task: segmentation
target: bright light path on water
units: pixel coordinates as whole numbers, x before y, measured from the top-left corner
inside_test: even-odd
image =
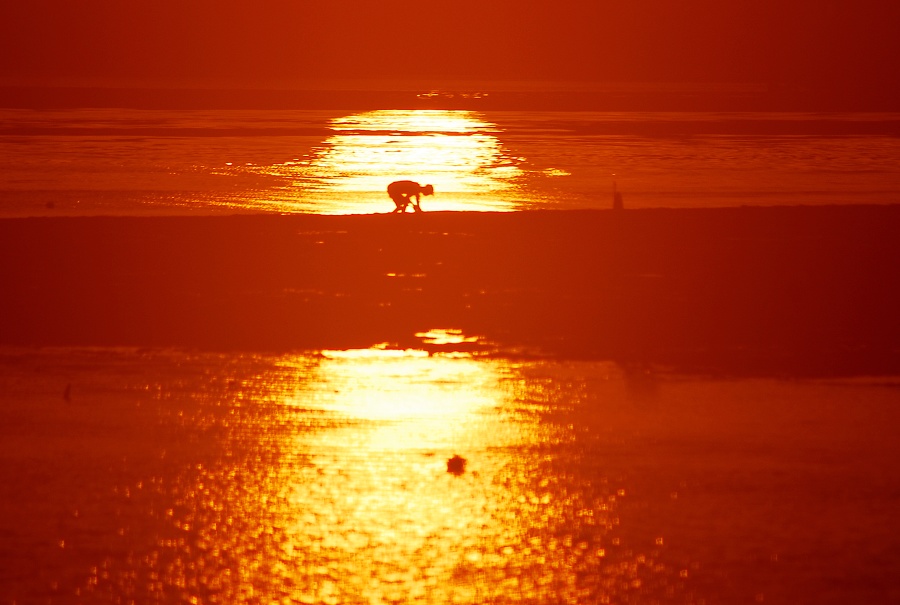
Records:
[[[396,180],[411,180],[435,186],[435,196],[422,199],[423,210],[511,210],[518,206],[521,198],[522,159],[511,155],[498,140],[499,127],[479,117],[476,112],[457,110],[377,110],[334,119],[329,123],[333,133],[307,157],[274,165],[257,167],[259,172],[285,179],[289,184],[278,197],[263,204],[280,206],[286,211],[313,211],[334,214],[389,212],[395,208],[386,193],[387,185]]]

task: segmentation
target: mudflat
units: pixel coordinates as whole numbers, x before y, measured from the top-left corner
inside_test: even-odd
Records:
[[[897,373],[900,366],[900,205],[881,206],[808,206],[757,208],[552,211],[505,213],[438,212],[400,215],[240,215],[221,217],[67,217],[0,220],[0,345],[183,347],[236,350],[302,350],[367,347],[383,343],[395,347],[422,346],[415,334],[434,329],[457,329],[478,341],[432,346],[435,350],[467,348],[477,353],[607,359],[636,364],[665,364],[684,369],[742,374],[837,375]]]

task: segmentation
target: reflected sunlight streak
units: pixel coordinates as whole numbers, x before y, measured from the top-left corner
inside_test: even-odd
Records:
[[[523,174],[521,159],[509,154],[497,138],[498,126],[482,120],[476,112],[457,110],[381,110],[366,112],[332,120],[331,127],[334,132],[309,158],[258,168],[261,173],[282,178],[289,182],[284,198],[271,203],[284,205],[284,211],[305,210],[311,203],[317,212],[342,214],[392,210],[393,206],[386,194],[386,187],[391,181],[407,179],[434,185],[436,194],[427,200],[425,210],[513,210],[517,201],[518,180]]]
[[[286,529],[291,554],[327,562],[327,581],[312,598],[327,603],[330,596],[351,595],[371,603],[416,597],[457,598],[470,588],[452,585],[447,581],[482,553],[484,540],[508,544],[520,530],[515,524],[500,521],[508,505],[508,495],[493,493],[492,478],[508,464],[504,456],[490,455],[484,448],[510,447],[523,440],[502,418],[505,395],[501,387],[501,366],[497,363],[427,354],[420,350],[373,349],[323,352],[310,380],[284,402],[289,406],[311,406],[345,420],[333,430],[299,435],[295,446],[309,456],[309,465],[298,468],[289,502],[296,512],[322,510],[321,502],[329,502],[327,519],[299,513],[293,526]],[[447,473],[447,458],[457,452],[473,459],[472,470],[461,478]]]
[[[136,477],[114,490],[122,499],[112,502],[127,514],[105,516],[133,546],[134,555],[106,557],[91,573],[88,601],[215,603],[461,603],[622,602],[639,595],[636,580],[653,580],[650,596],[677,589],[678,570],[661,565],[636,541],[621,550],[616,500],[626,492],[607,472],[604,441],[593,443],[597,434],[618,439],[614,421],[625,390],[620,381],[609,381],[611,366],[532,363],[493,357],[391,349],[383,345],[369,349],[238,356],[165,357],[154,367],[142,356],[138,385],[149,385],[163,434],[175,427],[171,440],[157,445],[161,474]],[[432,328],[417,335],[424,344],[472,342],[472,337],[455,328]],[[120,390],[109,390],[108,409],[121,409]],[[466,460],[464,472],[453,472],[448,462],[455,454]],[[134,404],[143,410],[149,401],[142,389]],[[578,431],[575,422],[590,424],[590,431]],[[135,431],[145,432],[144,424],[132,423]]]
[[[396,420],[412,418],[419,422],[436,420],[428,432],[431,436],[428,443],[418,442],[418,436],[406,444],[411,447],[434,448],[442,438],[449,444],[457,431],[452,426],[466,427],[472,417],[487,408],[498,406],[497,377],[490,364],[456,356],[430,355],[426,351],[372,348],[346,351],[323,351],[321,361],[317,368],[315,384],[330,385],[335,388],[315,394],[318,407],[343,416],[370,421]],[[391,441],[387,445],[394,447],[403,446],[402,442]]]

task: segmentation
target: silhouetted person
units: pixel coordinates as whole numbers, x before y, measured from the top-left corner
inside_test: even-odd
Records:
[[[613,210],[622,210],[624,207],[623,203],[622,194],[617,190],[615,182],[614,184],[613,193]]]
[[[420,195],[429,196],[434,194],[434,190],[432,185],[421,185],[415,182],[407,180],[392,182],[387,189],[389,195],[396,205],[396,209],[392,212],[400,213],[405,212],[407,206],[414,200],[414,208],[416,212],[421,211],[420,204]]]

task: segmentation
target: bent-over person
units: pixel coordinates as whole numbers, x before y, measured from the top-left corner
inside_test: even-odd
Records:
[[[429,184],[423,186],[416,182],[407,180],[402,180],[393,182],[388,186],[387,191],[389,195],[396,205],[394,212],[399,213],[405,212],[407,206],[413,201],[415,212],[421,211],[420,204],[420,195],[425,196],[429,196],[434,194],[433,186]]]

